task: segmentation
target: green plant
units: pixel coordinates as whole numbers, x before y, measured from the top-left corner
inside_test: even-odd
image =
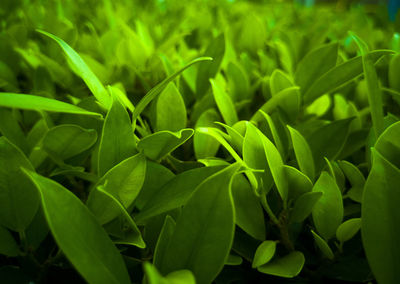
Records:
[[[4,283],[204,283],[364,283],[375,280],[384,284],[398,283],[400,262],[400,212],[397,208],[400,201],[400,129],[399,38],[394,24],[384,19],[384,9],[369,15],[360,7],[342,13],[319,6],[308,8],[286,4],[231,3],[223,1],[213,3],[168,1],[105,1],[86,7],[83,1],[58,2],[28,1],[4,5],[11,13],[0,12],[3,17],[0,38],[0,277]]]

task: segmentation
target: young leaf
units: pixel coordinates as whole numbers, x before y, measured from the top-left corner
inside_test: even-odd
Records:
[[[361,228],[361,218],[352,218],[342,223],[338,228],[336,232],[336,237],[340,242],[344,242],[350,240]]]
[[[7,93],[0,92],[0,106],[3,107],[22,109],[28,110],[41,111],[57,112],[66,113],[77,114],[101,117],[103,116],[98,113],[88,111],[84,109],[71,104],[60,101],[57,100],[39,96],[25,94]]]
[[[327,242],[316,233],[312,230],[311,231],[311,232],[314,238],[316,244],[326,258],[333,260],[334,259],[334,255],[332,251]]]
[[[296,70],[294,77],[296,84],[300,87],[302,94],[305,94],[311,85],[320,77],[331,69],[336,66],[338,51],[338,43],[332,43],[323,45],[309,52],[299,63]]]
[[[343,218],[344,211],[343,210],[343,202],[341,193],[335,181],[328,173],[324,171],[316,182],[313,188],[313,192],[321,192],[324,194],[322,196],[314,206],[312,213],[313,220],[316,228],[319,234],[326,240],[328,240],[334,236],[338,227],[341,223]]]
[[[397,283],[400,279],[398,269],[400,266],[400,249],[399,244],[400,232],[398,224],[400,223],[400,214],[398,208],[400,201],[399,186],[400,174],[400,170],[383,157],[378,151],[373,148],[372,153],[373,163],[371,171],[366,182],[363,196],[361,217],[362,223],[361,230],[363,243],[367,258],[373,273],[379,283]]]
[[[231,99],[227,93],[219,86],[217,81],[212,79],[210,79],[210,81],[212,88],[215,101],[222,116],[226,124],[230,125],[231,126],[237,122],[238,120],[237,114],[233,103]]]
[[[365,182],[365,178],[361,172],[356,166],[352,164],[347,161],[338,161],[340,168],[341,169],[352,186],[347,193],[347,196],[353,200],[357,202],[361,203]]]
[[[288,181],[289,195],[288,200],[295,200],[305,193],[313,191],[312,190],[313,184],[309,178],[303,173],[297,169],[293,167],[286,165],[284,165],[284,170]]]
[[[307,142],[300,132],[290,126],[286,126],[289,130],[291,136],[293,147],[295,154],[297,162],[301,171],[305,174],[313,181],[315,176],[315,170],[314,161],[313,157],[312,152]]]
[[[125,208],[129,208],[139,193],[144,183],[146,166],[146,159],[142,154],[138,154],[121,162],[110,170],[96,183],[95,187],[104,186],[104,190],[118,200]],[[105,224],[121,214],[120,209],[107,197],[102,193],[93,189],[89,194],[87,202],[88,207],[96,216],[101,224]]]
[[[125,108],[116,97],[113,97],[113,101],[105,119],[102,131],[99,148],[98,157],[98,175],[102,176],[110,169],[125,159],[137,153],[135,137],[128,113]]]
[[[43,145],[43,149],[49,154],[63,161],[83,152],[91,147],[96,142],[97,138],[97,133],[95,130],[91,129],[88,130],[76,125],[63,124],[52,128],[47,132],[42,141]]]
[[[167,155],[186,142],[193,134],[195,130],[187,128],[189,129],[183,129],[177,132],[164,131],[160,131],[145,137],[140,140],[137,145],[138,150],[143,152],[148,158],[157,161],[163,159]]]
[[[209,78],[214,78],[218,71],[220,67],[225,51],[225,38],[223,33],[216,38],[212,39],[204,54],[213,58],[214,61],[201,64],[198,69],[196,80],[196,97],[200,98],[205,95],[208,90],[210,86]]]
[[[252,268],[257,268],[269,262],[273,257],[275,253],[276,247],[276,241],[272,241],[268,240],[267,241],[263,241],[258,247],[254,256],[254,258],[252,264]]]
[[[292,278],[298,275],[301,271],[304,265],[305,261],[304,254],[299,251],[294,251],[285,256],[269,262],[257,268],[258,271],[267,274],[287,278]]]
[[[215,156],[218,151],[219,147],[219,143],[215,143],[213,138],[208,135],[195,131],[193,138],[193,144],[194,148],[195,156],[197,160]],[[220,115],[213,109],[209,109],[203,112],[197,121],[195,126],[195,130],[201,127],[210,127],[214,126],[214,121],[220,121]]]
[[[79,54],[64,41],[56,36],[49,33],[41,30],[36,30],[40,33],[47,36],[57,42],[57,44],[61,47],[74,68],[74,70],[85,82],[88,87],[96,98],[105,109],[110,108],[111,104],[111,98],[102,84],[96,76],[79,55]]]
[[[174,131],[178,131],[186,127],[186,123],[187,119],[186,109],[184,101],[181,95],[173,82],[170,82],[167,86],[161,93],[158,97],[156,103],[156,131],[166,130],[174,132]]]
[[[40,200],[38,194],[29,178],[24,175],[20,169],[22,167],[33,171],[34,169],[30,162],[21,151],[4,137],[0,137],[0,219],[0,223],[11,230],[21,232],[25,230],[32,220],[38,208]]]
[[[90,283],[131,283],[125,264],[122,257],[104,230],[90,211],[73,193],[54,181],[39,175],[29,170],[24,170],[25,174],[30,178],[40,192],[42,207],[51,232],[59,247],[83,278]]]
[[[222,269],[227,258],[232,245],[234,232],[234,208],[231,193],[231,183],[233,175],[241,168],[241,163],[235,163],[205,180],[200,184],[183,209],[181,214],[177,221],[174,233],[165,251],[165,256],[161,262],[161,272],[166,273],[181,269],[188,269],[192,271],[195,276],[198,283],[200,284],[212,282]]]
[[[275,69],[273,73],[271,75],[270,81],[271,95],[274,96],[283,90],[294,86],[292,81],[290,77],[280,70],[279,69]]]

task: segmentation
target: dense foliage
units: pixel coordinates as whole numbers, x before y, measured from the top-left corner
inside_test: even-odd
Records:
[[[375,281],[384,284],[400,283],[400,186],[400,35],[396,33],[399,23],[389,22],[385,6],[351,6],[326,4],[308,8],[290,3],[211,1],[1,1],[0,9],[0,283],[151,283],[365,283]]]

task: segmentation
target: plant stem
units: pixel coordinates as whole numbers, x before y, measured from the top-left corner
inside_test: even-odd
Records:
[[[280,226],[280,222],[279,221],[275,215],[272,211],[267,202],[266,198],[266,194],[261,194],[260,199],[261,199],[261,203],[263,207],[267,213],[273,223],[279,227]]]

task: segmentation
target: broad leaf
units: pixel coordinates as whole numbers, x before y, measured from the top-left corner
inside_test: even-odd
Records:
[[[2,226],[0,226],[0,255],[5,255],[11,257],[15,257],[20,253],[19,248],[14,238],[10,232],[5,228]]]
[[[276,247],[276,241],[272,241],[268,240],[267,241],[263,241],[258,247],[254,256],[254,258],[252,264],[252,268],[256,268],[261,266],[269,262],[273,257],[275,253]]]
[[[258,271],[263,273],[281,277],[288,278],[292,278],[298,275],[301,271],[305,262],[304,254],[298,251],[294,251],[283,257],[273,260],[257,268]]]
[[[336,232],[336,237],[340,242],[344,242],[350,240],[361,228],[361,218],[352,218],[342,223],[338,228]]]
[[[293,208],[290,214],[290,221],[295,223],[299,223],[303,221],[311,214],[313,209],[315,205],[322,196],[324,194],[321,192],[306,192],[297,199]]]
[[[227,125],[231,126],[237,122],[238,121],[238,117],[233,103],[231,99],[227,93],[222,88],[218,83],[216,80],[210,79],[211,86],[215,101],[222,116],[224,120]]]
[[[327,242],[316,233],[312,230],[311,231],[311,232],[314,238],[316,244],[321,251],[324,256],[329,259],[332,260],[334,259],[334,255],[332,251]]]

